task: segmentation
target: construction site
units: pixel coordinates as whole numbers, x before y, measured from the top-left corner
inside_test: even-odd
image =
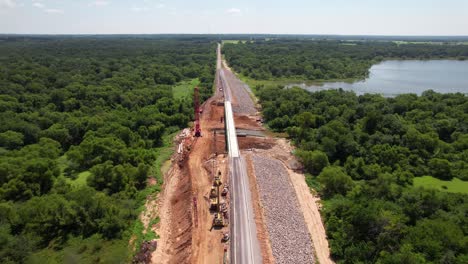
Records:
[[[303,175],[300,164],[293,155],[293,148],[286,139],[274,137],[263,127],[260,108],[250,90],[229,68],[222,58],[219,44],[215,84],[217,92],[209,99],[200,105],[197,87],[194,91],[194,126],[181,132],[174,140],[176,150],[171,159],[170,167],[165,174],[163,189],[150,206],[161,221],[152,228],[158,234],[157,247],[151,257],[151,263],[332,263],[329,254],[329,248],[319,211],[320,199],[312,195]]]

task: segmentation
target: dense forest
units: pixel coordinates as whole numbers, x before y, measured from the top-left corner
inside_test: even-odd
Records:
[[[172,87],[180,81],[198,79],[204,99],[211,94],[216,60],[215,43],[206,38],[194,37],[177,38],[87,37],[13,37],[0,38],[0,173],[0,263],[64,263],[113,263],[128,262],[131,255],[128,245],[138,212],[147,194],[147,178],[157,174],[153,165],[166,137],[187,126],[193,115],[192,100],[188,97],[178,99],[173,96]],[[159,189],[157,184],[152,190]]]
[[[428,175],[447,181],[455,177],[468,182],[468,97],[462,94],[439,94],[428,90],[421,95],[405,94],[392,98],[368,94],[357,96],[352,92],[333,90],[311,93],[298,88],[265,87],[259,86],[255,89],[263,108],[263,115],[269,127],[275,131],[286,132],[297,146],[296,154],[303,162],[308,184],[318,190],[324,200],[323,214],[332,255],[340,263],[468,263],[468,195],[421,188],[413,185],[413,178]]]
[[[341,79],[361,79],[366,77],[372,64],[388,58],[409,59],[450,58],[463,60],[468,58],[468,45],[439,45],[428,43],[414,43],[400,44],[389,41],[354,41],[332,40],[308,40],[289,38],[279,38],[270,40],[240,41],[236,43],[224,43],[223,50],[226,59],[231,67],[237,72],[247,77],[263,80],[274,79],[326,80]]]

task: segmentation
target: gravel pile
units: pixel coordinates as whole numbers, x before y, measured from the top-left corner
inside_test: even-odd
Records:
[[[270,237],[273,255],[277,263],[293,263],[297,264],[304,263],[314,263],[314,259],[312,249],[312,244],[304,218],[299,208],[299,205],[294,190],[289,181],[287,172],[283,166],[279,161],[255,155],[254,154],[253,159],[259,190],[260,198],[263,204],[266,218],[266,222]]]
[[[254,102],[252,100],[249,94],[250,91],[250,87],[238,79],[235,75],[228,71],[225,71],[225,76],[229,84],[231,89],[231,93],[237,100],[237,105],[233,105],[233,112],[236,113],[248,114],[253,115],[257,113]]]

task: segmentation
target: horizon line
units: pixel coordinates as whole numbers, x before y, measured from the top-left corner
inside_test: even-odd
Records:
[[[468,38],[468,35],[414,35],[398,34],[394,35],[382,34],[334,34],[300,33],[0,33],[0,36],[6,36],[10,35],[19,36],[102,36],[120,36],[143,35],[206,35],[210,35],[214,36],[219,35],[235,35],[256,36],[260,35],[279,36],[333,36],[356,37],[464,37]]]

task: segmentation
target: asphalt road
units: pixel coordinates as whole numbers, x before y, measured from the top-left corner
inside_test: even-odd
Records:
[[[262,260],[259,243],[256,234],[256,227],[253,215],[252,203],[247,172],[244,159],[241,157],[238,145],[234,119],[231,102],[231,90],[228,82],[225,77],[224,70],[221,65],[220,46],[218,45],[217,75],[220,79],[218,84],[222,86],[225,98],[225,109],[226,137],[228,144],[230,172],[231,218],[231,263],[236,264],[261,264]]]

